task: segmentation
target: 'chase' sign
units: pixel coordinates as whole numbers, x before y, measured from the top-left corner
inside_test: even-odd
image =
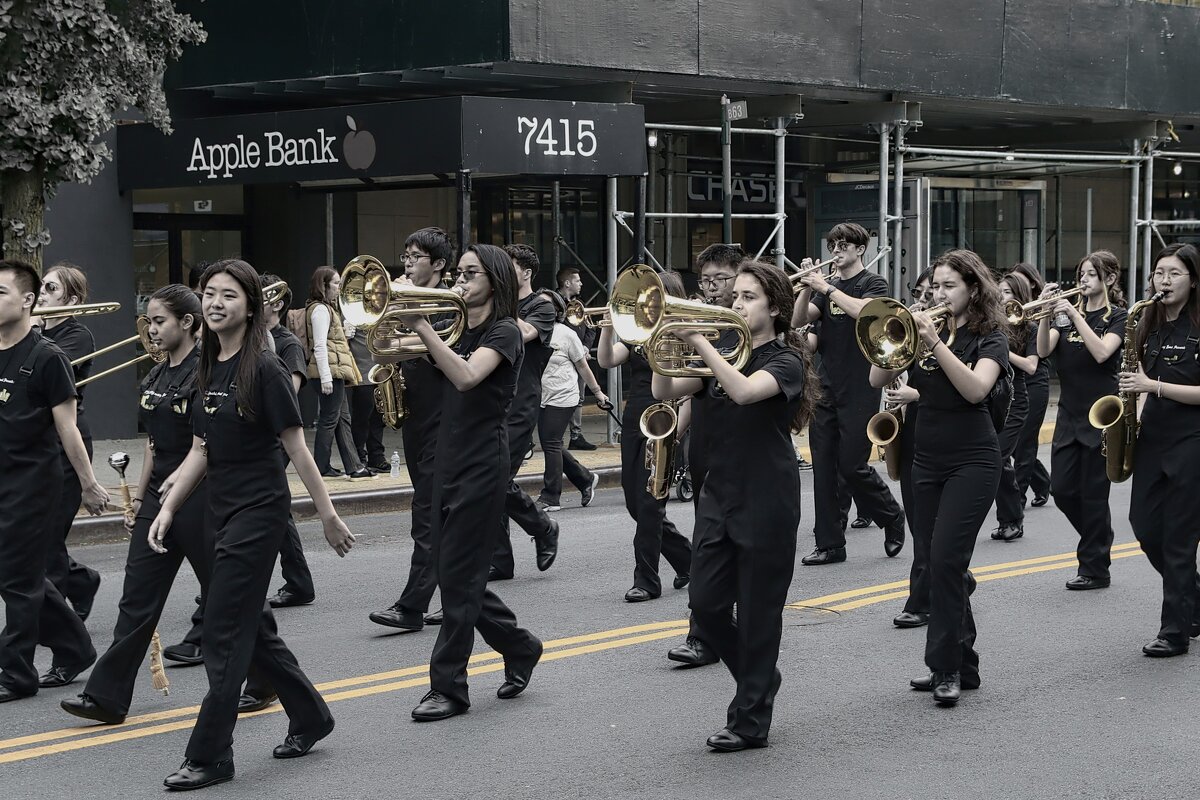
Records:
[[[149,125],[124,126],[118,130],[118,168],[121,189],[240,183],[290,183],[452,173],[463,169],[482,174],[641,175],[646,169],[643,108],[637,105],[472,97],[455,97],[348,107],[176,121],[174,133],[166,137]]]

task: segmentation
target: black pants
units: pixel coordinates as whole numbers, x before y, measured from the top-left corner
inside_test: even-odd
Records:
[[[622,420],[621,445],[621,478],[627,512],[636,523],[633,544],[635,564],[633,586],[644,589],[654,595],[660,595],[662,588],[659,573],[660,555],[664,557],[678,575],[690,575],[692,562],[692,544],[666,516],[667,499],[657,500],[646,491],[649,475],[645,462],[645,448],[647,440],[640,430],[639,420],[646,405],[628,404]],[[699,498],[700,487],[693,483],[694,497]],[[703,474],[698,482],[703,485]]]
[[[753,742],[766,741],[772,720],[773,702],[781,681],[777,666],[782,630],[782,611],[795,566],[796,525],[752,531],[730,519],[716,504],[702,501],[698,509],[689,603],[694,619],[704,632],[704,641],[712,646],[738,683],[735,696],[727,711],[727,728]],[[737,609],[736,625],[732,611],[736,601]]]
[[[411,534],[413,541],[413,550],[408,578],[399,600],[403,609],[426,613],[438,583],[434,549],[432,522],[432,502],[434,473],[435,437],[438,420],[420,420],[408,419],[402,431],[406,462],[414,489],[411,510]]]
[[[331,454],[333,443],[336,442],[344,471],[348,474],[358,471],[362,466],[358,458],[350,428],[350,416],[346,399],[344,380],[334,378],[332,392],[327,395],[318,392],[318,412],[317,429],[314,444],[314,459],[320,473],[328,472],[331,466]]]
[[[977,674],[979,660],[974,648],[976,630],[969,597],[971,580],[968,570],[978,534],[994,499],[1000,471],[998,450],[991,454],[981,453],[968,456],[943,455],[918,458],[911,471],[915,504],[913,539],[929,549],[929,617],[925,661],[931,671]]]
[[[1048,382],[1027,384],[1029,410],[1014,452],[1014,459],[1018,496],[1020,500],[1024,501],[1027,489],[1031,488],[1036,496],[1050,496],[1050,475],[1038,457],[1038,440],[1048,407],[1049,391]]]
[[[909,595],[903,610],[910,613],[929,613],[930,607],[929,559],[930,555],[930,539],[917,535],[915,516],[915,500],[913,492],[913,461],[916,421],[916,408],[910,405],[898,438],[902,454],[899,480],[905,516],[912,535],[913,562],[910,570]]]
[[[1077,554],[1080,575],[1096,578],[1110,577],[1111,547],[1114,539],[1109,503],[1111,484],[1106,475],[1104,457],[1099,446],[1092,446],[1072,439],[1054,442],[1051,463],[1052,474],[1051,491],[1056,505],[1064,514],[1080,536]]]
[[[537,426],[540,445],[543,452],[545,464],[543,477],[544,485],[539,499],[550,505],[557,505],[561,502],[562,480],[564,473],[573,485],[582,492],[592,485],[593,474],[579,463],[571,453],[563,447],[563,437],[576,408],[570,407],[564,408],[545,406],[540,409]]]
[[[186,558],[197,576],[203,595],[208,593],[214,544],[211,528],[205,524],[206,491],[200,486],[182,506],[164,540],[167,553],[159,554],[151,550],[147,542],[148,530],[159,509],[158,498],[148,491],[133,530],[126,562],[124,586],[112,643],[93,668],[84,691],[105,709],[122,714],[128,713],[138,671],[142,664],[181,563]],[[194,627],[186,641],[203,629]]]
[[[809,428],[810,445],[813,457],[814,498],[816,522],[815,530],[816,548],[831,549],[845,546],[845,520],[839,499],[839,475],[845,483],[845,490],[851,493],[859,505],[859,511],[881,527],[891,524],[903,513],[881,476],[868,464],[871,445],[866,435],[866,425],[878,408],[879,393],[875,392],[835,405],[822,404],[817,407],[814,421]]]
[[[303,547],[294,518],[289,510],[287,518],[287,528],[280,551],[280,560],[281,574],[284,581],[283,589],[299,597],[311,598],[315,596],[315,587],[312,575],[303,551]],[[285,468],[289,461],[285,453]]]
[[[374,400],[375,387],[371,384],[367,384],[350,387],[351,425],[352,436],[360,460],[367,464],[380,465],[388,462],[383,443],[383,432],[384,424],[382,416],[376,408]]]
[[[538,507],[535,502],[516,482],[516,476],[532,443],[533,431],[537,421],[537,408],[518,412],[514,409],[507,423],[510,458],[510,477],[505,500],[505,513],[499,521],[500,535],[495,538],[496,544],[491,565],[502,574],[511,576],[515,569],[512,545],[509,533],[509,520],[515,521],[526,533],[535,538],[545,535],[551,529],[551,522],[547,514]]]
[[[61,455],[62,473],[62,488],[59,501],[53,509],[48,531],[50,538],[50,549],[46,566],[46,576],[73,605],[90,601],[99,574],[93,569],[75,561],[68,552],[66,541],[82,502],[82,488],[78,477],[65,455]],[[89,438],[83,440],[90,461],[93,454],[93,441]]]
[[[1021,525],[1024,517],[1022,497],[1017,483],[1015,466],[1013,457],[1024,429],[1029,410],[1028,393],[1022,388],[1017,388],[1014,393],[1005,425],[999,434],[999,443],[1001,454],[1001,473],[996,498],[996,518],[1000,525]]]
[[[216,546],[206,607],[203,642],[204,660],[209,686],[187,748],[187,758],[204,764],[230,758],[239,697],[250,667],[276,690],[289,718],[289,734],[314,733],[326,727],[332,719],[329,709],[277,632],[276,621],[264,600],[285,531],[286,505],[276,504],[238,513],[216,534]]]

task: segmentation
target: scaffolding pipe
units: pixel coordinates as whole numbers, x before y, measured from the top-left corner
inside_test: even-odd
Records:
[[[667,124],[645,123],[645,129],[650,130],[684,132],[723,133],[723,126],[708,126],[677,124]],[[730,132],[735,134],[777,136],[775,129],[744,128],[732,127]]]
[[[1142,200],[1143,208],[1143,218],[1147,220],[1153,220],[1153,174],[1154,160],[1153,143],[1149,143],[1148,148],[1149,153],[1143,167],[1143,179],[1144,183]],[[1138,227],[1142,237],[1141,249],[1142,253],[1141,262],[1148,280],[1152,270],[1150,262],[1152,246],[1152,231],[1149,225]]]
[[[733,239],[732,228],[732,145],[731,124],[729,118],[729,109],[730,101],[726,95],[722,95],[721,100],[722,131],[721,136],[722,171],[722,204],[723,208],[722,241],[730,245]]]
[[[557,276],[561,266],[559,243],[561,239],[561,194],[560,181],[554,180],[552,184],[552,226],[555,245],[553,249],[553,260],[554,280],[557,281]]]
[[[1138,253],[1138,216],[1141,162],[1139,160],[1134,163],[1130,181],[1130,198],[1129,217],[1130,243],[1129,258],[1127,264],[1127,279],[1126,296],[1129,302],[1134,302],[1136,297],[1137,273],[1136,265]],[[1141,153],[1141,139],[1135,138],[1132,145],[1132,149],[1135,156]]]
[[[775,211],[778,216],[775,235],[775,248],[776,264],[780,269],[784,269],[785,259],[785,235],[786,207],[785,202],[787,193],[786,188],[786,130],[787,118],[778,116],[776,123],[775,162]]]
[[[1085,232],[1085,249],[1087,253],[1092,253],[1092,235],[1093,213],[1093,189],[1090,187],[1086,189],[1086,209]]]
[[[773,230],[764,241],[762,245],[754,256],[754,260],[759,260],[767,248],[776,238],[780,232],[786,220],[786,216],[778,220]]]
[[[1154,228],[1161,227],[1191,227],[1200,226],[1200,219],[1157,220],[1138,220],[1138,226],[1147,225]]]
[[[607,182],[607,201],[608,211],[606,227],[606,236],[608,244],[606,258],[607,286],[611,289],[615,284],[617,276],[618,258],[617,213],[617,177],[608,177]],[[620,369],[608,369],[607,374],[608,395],[618,407],[622,398],[621,373]],[[607,415],[606,440],[610,445],[617,441],[617,428],[612,416]]]
[[[1125,164],[1140,163],[1146,156],[1136,155],[1131,156],[1103,153],[1042,153],[1011,151],[964,150],[906,145],[904,149],[907,154],[918,155],[997,159],[1043,162],[1112,162]]]
[[[674,164],[673,137],[669,134],[663,137],[664,175],[664,210],[669,213],[673,210],[674,202]],[[673,264],[673,219],[667,216],[664,220],[664,262],[669,265]]]
[[[722,219],[724,215],[719,212],[679,212],[675,213],[658,212],[645,214],[646,219],[670,219],[674,218],[687,219]],[[731,216],[735,219],[778,219],[778,215],[774,213],[735,213]],[[627,219],[636,215],[632,212],[618,211],[617,216]]]
[[[890,142],[889,138],[890,126],[885,123],[880,126],[879,161],[879,202],[877,245],[877,253],[884,253],[888,247],[889,241],[887,226],[888,190],[890,151]]]
[[[891,240],[894,244],[892,251],[892,277],[889,282],[895,297],[903,297],[902,267],[902,257],[903,253],[902,238],[904,217],[903,202],[904,158],[904,137],[906,126],[898,123],[895,127],[896,150],[894,162],[894,173],[895,185],[893,201],[894,210],[892,220],[894,226]]]

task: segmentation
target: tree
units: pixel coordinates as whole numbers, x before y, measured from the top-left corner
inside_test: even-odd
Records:
[[[203,43],[207,34],[189,15],[178,12],[171,0],[0,0],[0,205],[3,257],[31,260],[40,270],[42,250],[51,238],[43,223],[46,202],[62,182],[89,182],[113,155],[101,137],[113,127],[117,115],[134,108],[163,132],[170,133],[170,116],[163,88],[163,76],[168,63],[179,58],[185,45]]]

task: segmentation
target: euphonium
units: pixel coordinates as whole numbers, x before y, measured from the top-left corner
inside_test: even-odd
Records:
[[[1105,458],[1106,474],[1110,481],[1115,483],[1127,480],[1132,474],[1135,449],[1140,424],[1137,417],[1137,395],[1131,392],[1119,392],[1118,394],[1101,397],[1090,408],[1088,417],[1091,425],[1102,431],[1102,452]],[[1152,305],[1162,300],[1163,292],[1157,292],[1149,298],[1134,304],[1128,311],[1121,368],[1122,372],[1138,372],[1140,356],[1137,348],[1136,335],[1141,315]]]
[[[422,287],[392,281],[385,267],[375,257],[363,255],[352,259],[343,271],[339,302],[345,320],[353,325],[367,328],[367,348],[373,355],[386,356],[425,355],[429,351],[415,334],[400,321],[403,316],[433,317],[449,314],[454,317],[453,324],[437,332],[448,345],[453,345],[461,335],[466,323],[466,307],[460,294],[454,290]]]
[[[389,364],[384,365],[376,364],[370,370],[366,379],[375,386],[373,391],[375,407],[382,417],[384,424],[395,431],[400,429],[407,415],[407,409],[405,399],[405,384],[401,371],[397,366]]]
[[[610,296],[609,312],[614,332],[627,344],[644,346],[646,358],[653,372],[670,377],[712,377],[712,372],[704,363],[695,349],[675,336],[675,330],[697,330],[714,342],[728,329],[738,333],[736,346],[722,352],[722,356],[736,369],[741,369],[748,362],[751,350],[751,335],[745,320],[734,311],[715,305],[668,296],[657,274],[647,265],[635,265],[619,274]]]
[[[1010,325],[1016,326],[1026,322],[1038,321],[1051,316],[1058,301],[1082,295],[1082,288],[1076,287],[1045,298],[1041,298],[1022,305],[1017,300],[1008,300],[1005,305],[1005,314]]]
[[[912,312],[898,301],[890,298],[873,298],[863,308],[856,322],[855,336],[861,351],[870,363],[882,369],[891,370],[904,370],[915,361],[928,355],[928,349],[921,343]],[[939,328],[949,329],[947,344],[952,344],[956,333],[955,321],[948,305],[940,304],[924,310]]]
[[[611,326],[611,322],[604,317],[608,310],[608,306],[592,307],[585,307],[581,301],[574,299],[567,304],[565,314],[566,322],[575,327],[601,328]]]
[[[889,478],[894,481],[900,479],[901,454],[898,440],[903,422],[902,403],[885,402],[883,410],[872,416],[868,423],[866,431],[869,442],[878,447]],[[901,382],[897,379],[888,386],[892,389],[899,388]]]
[[[645,463],[649,476],[646,489],[651,496],[658,500],[666,499],[669,495],[674,471],[674,459],[677,446],[678,407],[680,401],[667,401],[651,405],[642,414],[639,421],[640,430],[646,438]]]

